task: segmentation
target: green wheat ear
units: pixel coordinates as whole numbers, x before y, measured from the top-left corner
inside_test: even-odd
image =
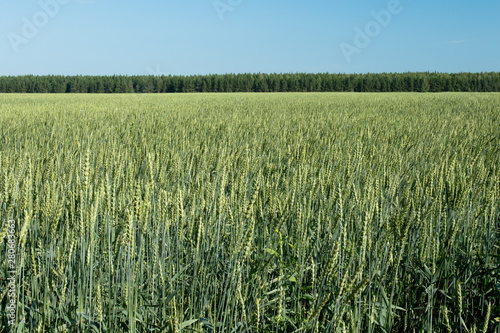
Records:
[[[265,95],[246,94],[154,95],[0,95],[0,223],[0,256],[7,265],[9,233],[7,219],[15,219],[17,320],[25,319],[23,331],[75,331],[140,332],[144,331],[271,332],[308,332],[491,331],[500,316],[495,300],[500,298],[494,274],[500,252],[498,226],[500,187],[500,130],[497,125],[500,94],[308,94],[293,93]],[[9,301],[9,288],[4,288],[0,296]]]

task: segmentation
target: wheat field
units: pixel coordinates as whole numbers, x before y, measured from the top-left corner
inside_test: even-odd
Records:
[[[500,93],[392,94],[315,93],[235,94],[101,95],[0,95],[0,207],[1,309],[0,332],[134,332],[497,332],[500,328]],[[10,325],[7,308],[9,296],[8,237],[10,220],[15,221],[15,324]]]

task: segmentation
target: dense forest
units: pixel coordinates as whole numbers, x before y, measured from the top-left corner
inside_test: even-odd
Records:
[[[454,74],[425,72],[419,73],[346,74],[308,74],[304,73],[286,74],[235,74],[180,76],[65,76],[0,76],[0,93],[170,93],[193,92],[448,92],[500,92],[500,72],[478,73],[458,73]]]

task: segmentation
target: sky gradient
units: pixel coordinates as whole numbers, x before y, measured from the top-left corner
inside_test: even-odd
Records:
[[[175,75],[239,73],[293,73],[297,72],[364,73],[423,71],[460,72],[500,71],[500,1],[486,0],[479,2],[460,0],[378,0],[374,1],[330,0],[305,1],[289,0],[153,0],[147,1],[119,0],[15,0],[0,3],[0,75],[80,75],[124,75],[171,74]]]

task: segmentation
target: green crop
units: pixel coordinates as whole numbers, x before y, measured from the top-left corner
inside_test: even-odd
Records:
[[[288,332],[479,332],[497,328],[500,320],[500,94],[464,93],[430,94],[351,94],[347,93],[289,94],[77,95],[0,95],[0,231],[1,331],[9,326],[6,309],[8,284],[7,245],[8,219],[16,222],[16,331],[21,332]]]

